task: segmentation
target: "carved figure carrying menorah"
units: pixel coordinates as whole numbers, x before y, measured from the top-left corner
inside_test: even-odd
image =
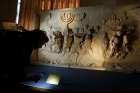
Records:
[[[72,13],[68,12],[63,13],[60,17],[60,19],[65,25],[66,29],[64,33],[65,33],[64,39],[64,43],[63,52],[65,55],[65,52],[69,52],[73,43],[73,32],[71,28],[69,28],[69,24],[72,23],[75,17]]]

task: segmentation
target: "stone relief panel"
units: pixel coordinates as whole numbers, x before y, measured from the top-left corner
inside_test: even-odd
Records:
[[[73,67],[93,69],[107,70],[124,71],[139,71],[140,63],[139,64],[140,56],[140,37],[139,39],[140,33],[140,8],[135,5],[136,6],[123,7],[119,7],[115,9],[103,6],[87,7],[80,8],[76,9],[62,9],[54,10],[42,13],[41,15],[40,24],[40,29],[46,31],[49,41],[46,45],[39,49],[39,63],[42,64],[52,65],[56,66]]]
[[[106,69],[116,70],[127,71],[139,71],[139,69],[138,67],[140,66],[139,62],[140,52],[139,48],[139,44],[140,26],[140,20],[139,22],[140,15],[137,14],[140,10],[139,8],[134,7],[132,8],[119,8],[119,11],[117,10],[113,12],[113,13],[104,24],[103,26],[102,24],[102,31],[105,32],[104,38],[105,42],[104,40],[105,51],[104,49],[105,60],[104,65]]]

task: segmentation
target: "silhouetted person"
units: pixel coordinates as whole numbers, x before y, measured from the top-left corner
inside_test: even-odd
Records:
[[[45,32],[37,29],[34,29],[36,30],[23,32],[15,31],[0,30],[0,50],[1,68],[1,77],[3,80],[4,78],[7,83],[11,82],[15,83],[18,82],[23,79],[24,75],[24,70],[25,66],[29,65],[30,63],[30,57],[33,50],[34,49],[41,48],[44,43],[48,42],[48,37],[47,37]]]

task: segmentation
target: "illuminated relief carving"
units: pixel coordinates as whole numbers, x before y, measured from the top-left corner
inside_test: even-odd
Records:
[[[140,37],[139,39],[140,33],[140,19],[140,12],[140,8],[133,10],[134,9],[129,9],[124,11],[120,9],[120,11],[114,10],[113,11],[109,10],[110,12],[108,15],[108,10],[105,10],[103,6],[103,14],[98,13],[98,9],[90,8],[95,11],[94,13],[88,12],[88,9],[68,11],[64,12],[65,11],[55,11],[51,12],[52,14],[52,18],[48,21],[52,21],[49,23],[53,24],[51,30],[51,31],[47,33],[50,34],[50,40],[51,38],[49,49],[51,46],[51,51],[46,51],[41,54],[40,59],[49,64],[62,65],[71,66],[69,67],[78,66],[82,67],[99,68],[113,70],[130,70],[135,68],[139,65],[130,65],[138,62],[139,62],[140,48]],[[53,30],[52,29],[55,29],[55,26],[60,26],[61,29]],[[75,23],[77,23],[76,25],[75,27]],[[41,55],[45,55],[44,57]]]
[[[61,16],[60,14],[60,19],[65,25],[66,23],[66,28],[64,33],[65,33],[64,41],[64,45],[63,49],[64,49],[63,53],[65,54],[65,52],[69,52],[71,49],[73,42],[73,31],[69,26],[69,24],[73,22],[75,17],[74,14],[73,14],[70,12],[67,12],[63,13]]]
[[[60,16],[61,21],[66,24],[68,25],[68,24],[72,23],[75,17],[72,13],[68,12],[64,12],[66,13],[62,13],[64,14]]]

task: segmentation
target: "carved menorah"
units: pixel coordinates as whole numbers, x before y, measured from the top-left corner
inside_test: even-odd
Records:
[[[64,12],[66,13],[62,13],[64,14],[60,16],[61,21],[68,26],[71,22],[72,23],[75,17],[72,13],[68,12]]]

